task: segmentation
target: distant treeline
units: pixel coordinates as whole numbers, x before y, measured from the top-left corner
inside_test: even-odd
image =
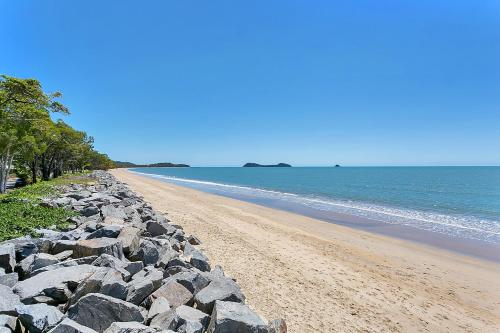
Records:
[[[51,114],[69,114],[69,109],[57,100],[62,96],[60,92],[50,93],[44,92],[39,81],[35,79],[23,79],[0,74],[0,193],[5,192],[7,179],[12,170],[19,177],[34,183],[40,178],[44,180],[58,177],[66,172],[74,172],[89,169],[108,169],[115,166],[108,156],[95,150],[93,146],[94,139],[82,131],[76,130],[61,120],[52,121]]]
[[[189,165],[185,164],[178,164],[167,162],[148,164],[135,164],[130,162],[114,161],[113,162],[116,168],[122,168],[143,167],[190,167]]]

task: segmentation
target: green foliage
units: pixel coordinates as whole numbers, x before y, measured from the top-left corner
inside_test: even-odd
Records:
[[[4,198],[0,203],[0,241],[2,241],[26,235],[36,236],[35,228],[48,228],[54,226],[61,229],[67,225],[66,219],[76,214],[69,210],[61,208],[50,208],[41,206],[33,203],[28,200],[16,199],[10,199]]]
[[[59,186],[78,183],[81,184],[87,184],[94,181],[88,176],[88,172],[81,172],[83,173],[69,174],[65,175],[59,178],[48,181],[43,181],[17,189],[11,191],[6,194],[0,195],[0,241],[27,235],[35,236],[35,228],[46,228],[54,226],[57,228],[64,228],[67,224],[66,220],[70,217],[78,214],[70,210],[62,208],[54,208],[44,207],[39,204],[42,198],[56,195],[60,192]]]

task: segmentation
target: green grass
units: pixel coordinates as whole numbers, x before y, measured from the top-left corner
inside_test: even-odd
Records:
[[[58,186],[76,183],[84,184],[92,182],[90,178],[84,174],[69,174],[50,181],[39,182],[35,184],[16,189],[6,194],[0,195],[0,241],[6,240],[26,235],[36,236],[35,228],[46,228],[54,226],[59,229],[67,226],[66,220],[70,217],[78,214],[70,210],[62,208],[54,208],[44,207],[39,204],[42,198],[57,195],[60,191]]]

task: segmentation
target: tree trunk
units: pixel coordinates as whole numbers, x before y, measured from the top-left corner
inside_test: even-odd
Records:
[[[37,181],[37,158],[35,157],[31,163],[30,165],[30,169],[32,174],[32,182],[34,185]]]

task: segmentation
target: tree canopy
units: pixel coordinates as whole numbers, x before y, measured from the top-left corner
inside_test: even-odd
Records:
[[[57,100],[63,96],[59,91],[51,94],[44,92],[39,81],[35,79],[22,79],[0,74],[0,193],[5,192],[7,178],[13,167],[18,174],[36,183],[39,176],[44,180],[59,176],[66,172],[73,172],[88,169],[108,169],[113,167],[113,162],[104,154],[97,152],[93,146],[94,139],[82,131],[78,131],[61,120],[53,121],[51,114],[69,114],[69,109]]]

